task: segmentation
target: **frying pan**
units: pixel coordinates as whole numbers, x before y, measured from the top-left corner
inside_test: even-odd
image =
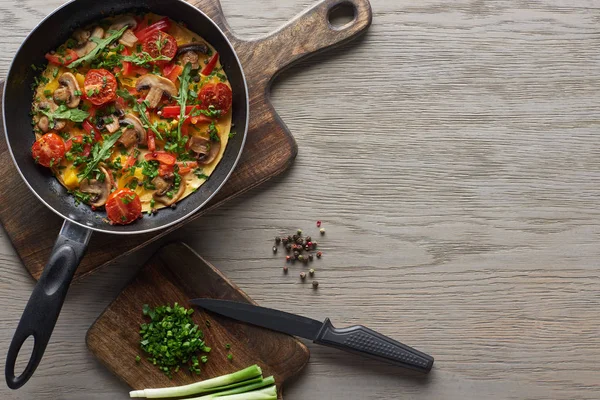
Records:
[[[247,133],[248,123],[248,91],[241,64],[231,44],[223,32],[203,13],[195,7],[181,0],[102,0],[74,0],[57,9],[42,21],[27,37],[14,58],[6,80],[3,101],[3,115],[7,143],[16,167],[28,187],[47,207],[65,220],[43,272],[30,297],[9,347],[5,369],[5,375],[8,386],[13,389],[18,389],[28,381],[40,362],[55,325],[74,273],[85,252],[88,242],[93,231],[119,235],[140,234],[165,228],[182,220],[196,212],[212,198],[228,179],[240,158]],[[31,88],[36,73],[30,66],[45,63],[44,54],[65,42],[75,29],[111,15],[131,11],[150,11],[182,23],[211,43],[218,51],[225,71],[229,78],[233,94],[233,120],[237,133],[228,143],[222,159],[208,180],[194,193],[181,201],[175,209],[167,208],[152,216],[145,216],[132,224],[123,226],[111,225],[103,222],[104,212],[93,212],[89,207],[83,205],[77,206],[67,191],[48,170],[35,164],[31,155],[31,147],[35,139],[31,126],[30,110],[33,94]],[[18,353],[26,339],[32,335],[34,346],[27,365],[20,376],[15,376],[15,365]]]

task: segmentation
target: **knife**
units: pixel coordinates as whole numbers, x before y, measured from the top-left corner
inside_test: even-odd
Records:
[[[328,318],[323,322],[297,315],[276,310],[239,302],[223,300],[199,298],[190,300],[190,303],[212,312],[243,322],[311,340],[316,344],[323,345],[358,354],[403,367],[424,372],[429,372],[433,366],[434,358],[428,355],[360,325],[338,329],[334,327]]]

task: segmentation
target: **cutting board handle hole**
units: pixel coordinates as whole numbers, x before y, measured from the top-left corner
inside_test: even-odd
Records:
[[[344,1],[335,5],[329,9],[328,16],[328,21],[331,28],[337,30],[341,30],[346,28],[352,24],[356,20],[357,16],[357,10],[354,4],[348,1]]]

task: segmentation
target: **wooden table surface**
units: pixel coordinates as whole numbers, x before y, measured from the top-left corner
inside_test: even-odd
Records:
[[[363,39],[312,59],[284,74],[274,89],[274,104],[298,141],[299,155],[290,172],[162,240],[184,239],[261,304],[322,319],[330,316],[338,326],[361,323],[436,356],[434,370],[427,378],[311,345],[312,359],[303,374],[285,390],[285,399],[600,399],[600,210],[600,29],[600,0],[372,0],[374,25]],[[87,351],[84,340],[87,328],[154,250],[149,248],[74,285],[70,292],[45,357],[34,378],[16,393],[0,385],[1,399],[125,399],[128,388],[107,372]],[[34,284],[21,265],[4,232],[0,230],[0,356],[3,365],[8,344]],[[272,256],[271,241],[276,234],[298,228],[316,234],[315,220],[322,220],[327,231],[321,242],[325,257],[317,264],[318,292],[299,282],[296,271],[282,276],[282,255]],[[264,35],[311,4],[312,0],[222,0],[226,16],[240,35]],[[5,76],[15,51],[30,29],[63,0],[0,0],[0,76]]]

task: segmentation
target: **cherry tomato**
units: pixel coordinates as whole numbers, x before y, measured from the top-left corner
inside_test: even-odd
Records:
[[[144,156],[146,160],[154,160],[159,161],[159,163],[167,165],[174,165],[176,161],[176,157],[173,155],[167,152],[163,151],[154,151],[156,152],[148,153]]]
[[[216,84],[207,84],[202,87],[198,95],[198,98],[201,102],[202,107],[206,109],[211,105],[223,113],[227,113],[231,107],[232,103],[232,91],[225,83],[218,83]]]
[[[84,84],[84,88],[87,99],[95,105],[101,105],[116,99],[117,82],[115,77],[112,73],[105,69],[90,69],[85,77]]]
[[[143,42],[143,50],[155,58],[162,56],[167,57],[170,61],[174,57],[177,51],[177,44],[176,39],[172,36],[168,34],[161,31],[156,31],[147,37]]]
[[[51,63],[57,65],[64,66],[68,65],[77,59],[78,59],[78,55],[74,50],[70,49],[66,49],[64,55],[60,55],[57,53],[52,54],[48,53],[44,57]]]
[[[63,139],[55,133],[49,132],[44,135],[33,144],[32,149],[32,155],[36,162],[46,167],[57,165],[64,156],[66,151]]]
[[[116,191],[110,194],[105,206],[108,219],[114,224],[119,224],[123,225],[131,223],[141,217],[141,202],[137,194],[133,190],[126,188],[116,190]]]

